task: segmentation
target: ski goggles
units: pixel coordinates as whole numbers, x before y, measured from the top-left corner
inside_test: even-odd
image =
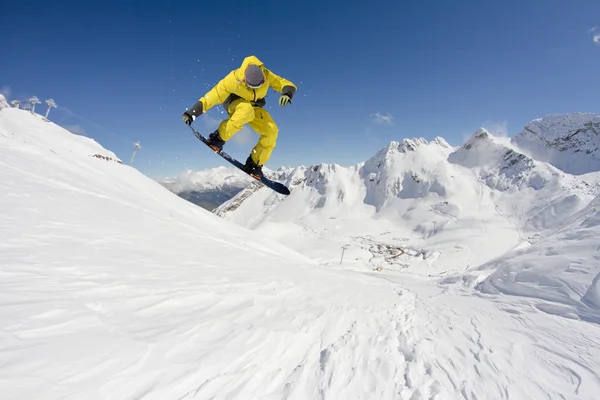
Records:
[[[245,84],[250,88],[255,89],[259,88],[264,85],[265,81],[264,77],[263,77],[259,84],[253,85],[251,84],[244,79]]]

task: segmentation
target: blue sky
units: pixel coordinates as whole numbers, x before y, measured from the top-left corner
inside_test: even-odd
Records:
[[[267,166],[271,168],[323,162],[351,165],[365,160],[390,141],[410,137],[443,137],[455,146],[481,126],[513,136],[530,120],[552,113],[599,112],[600,62],[600,26],[600,1],[592,0],[460,1],[378,1],[349,3],[345,1],[224,1],[204,2],[176,1],[23,1],[3,2],[0,11],[1,40],[0,89],[12,99],[25,99],[35,94],[42,100],[52,97],[60,107],[50,112],[50,120],[91,137],[128,163],[136,140],[142,145],[134,164],[140,171],[155,178],[173,176],[186,169],[198,170],[226,164],[195,139],[180,119],[181,113],[231,70],[238,67],[246,55],[257,55],[270,70],[297,83],[298,90],[292,106],[282,108],[277,105],[278,94],[270,93],[267,107],[281,129],[277,146]],[[244,130],[225,149],[235,157],[245,160],[258,135]],[[207,135],[224,116],[218,106],[193,124]]]

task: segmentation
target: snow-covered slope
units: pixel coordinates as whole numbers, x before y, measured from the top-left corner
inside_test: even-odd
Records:
[[[578,318],[600,324],[600,195],[583,209],[570,217],[559,231],[528,248],[505,255],[478,268],[479,271],[494,271],[478,287],[486,293],[502,293],[539,298],[549,301],[538,305],[538,309],[571,318]]]
[[[397,333],[387,311],[400,299],[395,289],[376,279],[322,270],[298,254],[267,238],[254,239],[252,233],[186,202],[130,167],[111,160],[116,157],[89,138],[77,136],[24,111],[9,109],[0,111],[0,322],[0,392],[5,399],[44,398],[141,398],[148,399],[225,397],[229,398],[308,397],[320,392],[336,398],[376,389],[378,394],[395,393],[401,388],[393,370],[401,364],[402,352],[386,355],[384,351],[372,352],[371,339],[388,330],[378,348],[393,347]],[[328,378],[337,362],[340,345],[346,337],[356,341],[343,353],[356,355],[358,374],[350,381],[336,382]],[[393,369],[385,375],[371,374],[370,360]]]
[[[21,109],[0,110],[0,398],[4,399],[258,399],[455,399],[542,398],[595,399],[600,388],[599,326],[535,311],[545,301],[511,296],[477,294],[471,286],[437,285],[437,278],[416,279],[389,271],[350,270],[320,266],[276,242],[217,217],[189,203],[117,159],[93,140],[74,135]],[[564,226],[590,220],[582,213]],[[440,195],[433,191],[421,199]],[[297,192],[314,193],[310,187]]]
[[[532,121],[519,133],[512,139],[513,143],[530,154],[534,158],[541,161],[545,161],[570,174],[583,174],[594,171],[600,171],[600,114],[584,113],[574,113],[570,114],[554,114]]]

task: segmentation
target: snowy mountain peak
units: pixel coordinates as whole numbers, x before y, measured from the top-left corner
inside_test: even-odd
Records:
[[[431,144],[435,144],[446,148],[452,148],[452,146],[443,138],[439,136],[435,138],[433,139],[435,140],[431,141]]]
[[[429,144],[427,140],[423,138],[412,138],[410,139],[404,139],[400,142],[392,142],[390,145],[391,148],[394,147],[400,152],[405,153],[410,151],[414,151],[418,148]]]
[[[570,114],[554,114],[532,121],[519,133],[512,139],[513,143],[536,159],[547,162],[568,173],[575,174],[582,174],[600,170],[600,114],[586,113],[574,113]]]
[[[483,143],[494,142],[494,137],[486,129],[482,128],[475,132],[472,136],[463,146],[464,150],[469,150],[473,147],[479,146]]]
[[[336,164],[321,163],[319,164],[315,164],[309,167],[308,170],[311,170],[315,172],[322,171],[333,171],[335,172],[340,166]]]
[[[547,164],[539,165],[531,158],[520,152],[505,138],[497,138],[481,127],[466,144],[450,155],[448,161],[472,169],[483,182],[493,189],[502,190],[508,190],[524,185],[538,189],[547,183],[552,175],[556,175],[557,171]]]
[[[314,165],[302,170],[304,176],[305,186],[310,187],[316,188],[319,193],[324,194],[326,193],[326,186],[330,181],[332,176],[335,177],[338,172],[343,169],[340,165],[334,164],[321,163]]]
[[[431,151],[435,151],[434,148],[453,149],[442,137],[437,137],[430,142],[421,137],[422,138],[406,138],[401,141],[392,141],[386,146],[377,152],[377,154],[367,161],[366,164],[376,165],[381,166],[382,162],[388,162],[398,154],[408,154],[423,151],[427,152]]]
[[[441,137],[437,137],[430,142],[425,139],[421,137],[422,138],[406,138],[399,142],[397,141],[393,141],[381,151],[384,153],[392,153],[397,152],[406,153],[411,151],[415,151],[420,148],[426,147],[432,145],[436,145],[441,146],[447,148],[451,148],[447,141]]]
[[[475,132],[467,142],[450,155],[449,160],[450,162],[462,165],[469,168],[485,166],[484,165],[495,162],[497,157],[489,157],[493,154],[498,154],[507,151],[506,147],[496,143],[496,139],[489,132],[483,128],[479,128],[481,129]]]
[[[543,118],[533,119],[518,136],[524,136],[529,132],[530,134],[543,135],[545,140],[549,142],[554,141],[567,141],[577,135],[583,133],[592,133],[598,137],[600,134],[600,114],[588,113],[572,113],[568,114],[551,114]]]

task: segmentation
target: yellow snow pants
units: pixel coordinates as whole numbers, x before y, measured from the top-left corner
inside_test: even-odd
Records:
[[[253,107],[251,103],[244,99],[236,99],[228,106],[228,119],[222,121],[218,129],[220,137],[225,141],[229,140],[247,124],[257,133],[260,135],[259,141],[252,150],[251,155],[253,161],[259,165],[263,165],[268,161],[275,146],[278,135],[278,127],[268,112],[262,108],[258,107]]]

